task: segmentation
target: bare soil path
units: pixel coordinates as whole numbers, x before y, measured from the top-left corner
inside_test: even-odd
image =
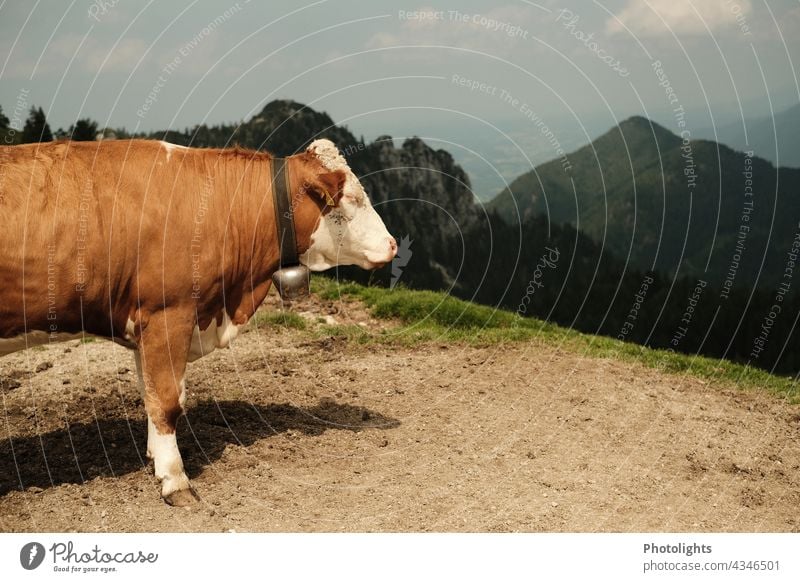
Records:
[[[232,350],[221,350],[189,366],[189,407],[178,436],[188,472],[203,501],[189,510],[166,507],[145,457],[145,424],[131,354],[108,342],[58,344],[0,358],[2,413],[0,432],[0,531],[800,531],[800,409],[770,394],[744,391],[617,361],[590,358],[552,346],[526,343],[482,348],[432,343],[415,348],[357,344],[293,329],[253,329],[241,336]],[[340,322],[378,326],[358,303],[312,301],[298,307],[312,323],[328,316]]]

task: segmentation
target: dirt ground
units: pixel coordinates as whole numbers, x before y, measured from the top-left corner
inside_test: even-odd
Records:
[[[588,358],[552,345],[519,344],[481,348],[436,344],[415,348],[365,346],[339,339],[315,339],[308,330],[254,328],[240,336],[232,350],[221,350],[189,366],[187,415],[179,427],[179,442],[189,475],[202,500],[195,508],[167,507],[144,456],[146,432],[132,357],[126,350],[107,342],[57,344],[0,358],[3,413],[0,434],[0,531],[800,531],[800,409],[769,394],[745,391],[612,360]],[[314,301],[295,306],[314,326],[320,319],[379,327],[358,303]]]

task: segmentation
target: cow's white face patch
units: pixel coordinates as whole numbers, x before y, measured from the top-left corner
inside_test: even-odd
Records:
[[[331,171],[341,170],[347,175],[339,205],[323,217],[311,238],[311,246],[300,258],[301,262],[306,265],[313,271],[322,271],[338,265],[356,265],[366,269],[372,269],[392,261],[396,252],[396,243],[386,228],[382,220],[372,206],[363,187],[335,145],[327,139],[315,140],[307,150],[316,155],[325,168]]]

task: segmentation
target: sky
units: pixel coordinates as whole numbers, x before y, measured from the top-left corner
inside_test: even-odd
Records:
[[[239,0],[235,1],[33,0],[27,2],[0,0],[0,103],[13,124],[20,125],[31,105],[43,106],[52,127],[67,127],[78,118],[89,116],[105,126],[147,131],[246,120],[274,98],[290,98],[328,112],[334,120],[369,140],[385,133],[397,138],[415,135],[452,152],[489,189],[521,172],[519,168],[559,156],[558,149],[574,149],[631,115],[647,115],[674,131],[698,129],[778,112],[800,101],[800,0],[557,0],[492,2],[467,0],[453,3],[321,0],[306,2]]]

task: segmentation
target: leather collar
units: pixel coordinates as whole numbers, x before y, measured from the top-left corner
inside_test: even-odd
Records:
[[[273,179],[272,186],[278,240],[280,251],[280,261],[279,268],[295,266],[299,264],[299,260],[294,219],[294,212],[289,175],[287,171],[285,158],[273,158],[271,162],[272,175]]]

